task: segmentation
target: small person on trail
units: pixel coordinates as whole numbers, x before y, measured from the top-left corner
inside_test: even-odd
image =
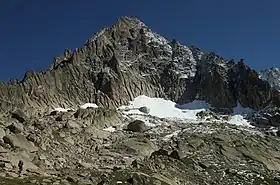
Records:
[[[19,176],[21,176],[21,173],[23,169],[23,161],[21,159],[18,164],[19,172],[18,170]]]

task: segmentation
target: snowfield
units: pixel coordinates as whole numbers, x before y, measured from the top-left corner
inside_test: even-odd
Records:
[[[195,115],[198,113],[207,109],[212,108],[210,104],[204,101],[199,100],[195,100],[189,103],[181,105],[177,104],[174,102],[160,98],[151,98],[144,95],[140,95],[130,102],[129,106],[123,106],[118,109],[123,110],[123,114],[132,118],[142,120],[149,124],[149,121],[145,117],[146,114],[138,110],[141,107],[148,107],[150,111],[148,115],[153,116],[160,118],[165,118],[175,120],[185,120],[189,122],[197,122],[202,121]],[[243,108],[238,102],[237,107],[235,107],[228,123],[237,125],[242,126],[252,127],[249,122],[245,118],[246,116],[251,114],[255,112],[255,111],[249,108]]]
[[[147,107],[151,110],[150,111],[149,115],[161,118],[172,118],[187,119],[196,120],[197,118],[196,114],[210,107],[206,102],[200,101],[197,100],[191,103],[183,105],[177,105],[176,103],[169,100],[165,100],[161,98],[151,98],[144,95],[142,95],[137,97],[132,101],[131,100],[130,105],[126,106],[123,106],[119,109],[124,109],[129,110],[124,112],[126,114],[145,114],[137,110],[141,107]]]

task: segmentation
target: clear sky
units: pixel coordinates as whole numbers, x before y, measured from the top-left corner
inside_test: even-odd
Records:
[[[63,53],[64,49],[80,47],[92,34],[104,27],[110,26],[122,15],[135,16],[139,18],[154,31],[170,39],[174,38],[186,45],[194,44],[206,52],[213,51],[227,59],[235,59],[244,58],[246,63],[257,70],[270,67],[280,67],[279,55],[280,51],[280,0],[268,0],[264,1],[256,0],[78,0],[5,0],[0,2],[0,79],[5,81],[13,77],[21,79],[26,70],[32,69],[38,71],[49,68],[54,57]]]

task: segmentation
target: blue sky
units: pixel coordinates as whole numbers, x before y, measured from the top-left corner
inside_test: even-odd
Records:
[[[280,0],[274,0],[259,1],[251,0],[148,0],[66,0],[50,0],[46,1],[30,0],[8,0],[1,2],[0,8],[0,79],[5,81],[13,77],[21,79],[26,71],[31,69],[39,71],[50,67],[53,57],[62,54],[65,48],[71,48],[80,47],[94,33],[104,27],[111,26],[121,15],[133,15],[139,18],[154,31],[170,39],[174,38],[187,45],[194,44],[206,52],[213,51],[227,59],[235,59],[244,58],[246,63],[257,70],[270,67],[280,67],[279,55],[280,51],[280,10]]]

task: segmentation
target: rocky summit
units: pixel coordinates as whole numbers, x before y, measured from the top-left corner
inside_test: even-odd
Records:
[[[243,59],[237,61],[224,59],[213,52],[205,53],[195,46],[186,47],[174,39],[170,41],[154,32],[141,21],[134,17],[121,17],[115,24],[100,31],[87,40],[83,46],[73,51],[65,49],[64,55],[55,57],[50,69],[39,73],[28,71],[22,80],[11,79],[8,83],[0,83],[0,180],[0,184],[14,185],[23,184],[33,185],[37,184],[48,185],[52,184],[105,185],[125,184],[136,185],[167,185],[218,184],[223,185],[246,184],[280,184],[280,111],[279,70],[273,69],[259,73],[249,67]],[[24,166],[18,165],[21,160]]]

